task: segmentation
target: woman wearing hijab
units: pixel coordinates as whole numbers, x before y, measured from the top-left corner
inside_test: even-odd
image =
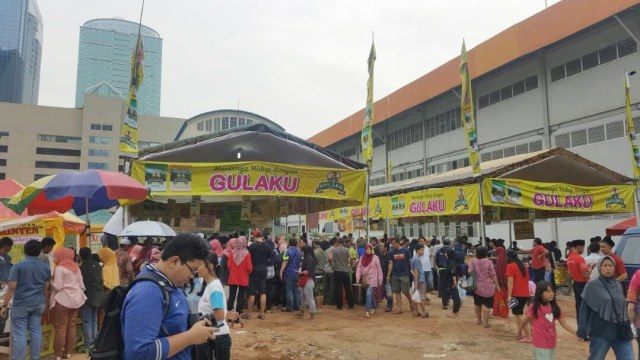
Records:
[[[215,254],[218,258],[218,263],[220,263],[224,252],[222,245],[220,241],[217,237],[215,237],[210,241],[211,251],[211,252]]]
[[[76,338],[76,321],[80,307],[84,304],[87,298],[84,292],[85,288],[81,271],[75,261],[75,253],[72,249],[66,248],[59,248],[54,253],[54,262],[57,266],[53,278],[50,306],[53,310],[55,334],[54,349],[56,359],[69,358],[74,349]]]
[[[500,240],[491,239],[491,241],[493,244],[494,250],[496,257],[496,275],[498,279],[498,283],[500,286],[500,295],[505,303],[508,296],[508,286],[506,272],[508,261],[507,252],[503,245],[500,244]],[[494,302],[492,316],[500,316],[499,305],[500,307],[500,302]]]
[[[117,259],[115,253],[109,247],[104,247],[99,251],[98,255],[103,265],[102,272],[104,286],[107,294],[114,288],[120,285],[119,274],[119,270],[117,264]]]
[[[383,274],[379,258],[374,254],[372,245],[368,243],[365,247],[365,254],[361,257],[356,270],[356,283],[360,283],[362,279],[362,284],[366,291],[365,313],[365,317],[369,318],[375,311],[377,304],[374,297],[383,282]]]
[[[587,283],[582,294],[583,300],[581,304],[577,335],[581,342],[588,337],[590,341],[589,345],[590,351],[589,360],[604,360],[608,352],[612,348],[618,360],[634,360],[632,341],[633,336],[628,318],[626,301],[622,286],[615,276],[616,263],[611,256],[604,256],[597,264],[599,277],[591,280]]]
[[[229,251],[226,252],[227,258],[227,265],[229,272],[228,278],[229,292],[229,297],[227,303],[227,311],[236,310],[240,315],[245,307],[245,299],[247,295],[247,289],[249,281],[249,275],[253,269],[251,258],[247,249],[247,241],[244,236],[240,236],[236,239],[231,239],[227,248]],[[240,316],[244,319],[250,319],[250,314],[243,314]]]
[[[316,306],[315,299],[313,295],[313,289],[315,285],[315,274],[316,260],[312,246],[306,245],[302,247],[303,257],[301,264],[301,270],[299,273],[301,277],[307,276],[307,280],[304,284],[304,286],[300,288],[301,296],[301,302],[299,318],[304,320],[306,308],[308,304],[310,315],[310,320],[314,320],[316,313]]]

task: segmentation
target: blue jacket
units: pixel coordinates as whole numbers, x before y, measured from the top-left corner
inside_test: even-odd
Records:
[[[166,317],[162,319],[164,309],[162,289],[156,284],[150,281],[138,282],[127,294],[121,313],[122,333],[124,341],[124,359],[139,360],[145,359],[150,360],[168,359],[169,345],[166,335],[162,334],[161,327],[164,326],[170,335],[174,335],[187,331],[188,314],[189,310],[187,300],[182,290],[175,287],[168,278],[153,266],[147,266],[141,273],[152,271],[165,279],[171,292],[171,305]],[[191,346],[174,355],[171,359],[191,359]]]

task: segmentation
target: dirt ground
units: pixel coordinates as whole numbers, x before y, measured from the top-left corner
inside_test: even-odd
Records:
[[[267,315],[266,320],[258,320],[254,314],[253,319],[245,321],[245,328],[232,330],[232,358],[247,360],[330,359],[351,360],[385,358],[408,359],[439,359],[458,360],[493,359],[497,360],[532,359],[531,344],[522,344],[515,340],[515,320],[512,316],[508,319],[491,318],[492,328],[486,329],[476,324],[472,299],[468,298],[462,306],[459,319],[455,320],[447,317],[451,310],[445,311],[441,307],[436,296],[430,295],[433,304],[426,307],[431,316],[426,319],[412,317],[407,310],[407,303],[403,302],[405,310],[404,314],[378,313],[366,320],[362,306],[358,306],[353,310],[338,310],[333,306],[324,306],[314,321],[296,319],[294,314],[277,311]],[[558,325],[557,359],[586,359],[588,355],[588,343],[581,343]],[[559,295],[559,304],[570,324],[575,325],[575,315],[573,297]],[[72,359],[86,359],[86,356],[74,355]],[[611,351],[607,359],[616,359]],[[634,350],[638,351],[634,339]]]
[[[271,359],[275,360],[296,359],[332,359],[349,360],[388,357],[402,359],[428,359],[437,358],[470,360],[475,359],[533,359],[531,345],[519,343],[515,338],[515,318],[503,319],[491,318],[492,328],[487,329],[476,324],[472,300],[468,298],[462,307],[459,319],[455,320],[447,317],[451,310],[445,311],[441,307],[436,296],[431,295],[432,305],[426,307],[431,316],[427,319],[411,317],[406,301],[404,314],[377,313],[369,319],[365,319],[362,305],[353,310],[338,310],[330,306],[324,306],[314,322],[300,320],[290,313],[275,312],[268,315],[266,320],[253,319],[246,321],[244,329],[232,329],[233,348],[232,357],[236,359]],[[558,325],[557,359],[586,359],[588,355],[588,344],[580,342]],[[560,305],[571,324],[576,324],[573,297],[559,296]],[[612,351],[606,359],[615,359]]]

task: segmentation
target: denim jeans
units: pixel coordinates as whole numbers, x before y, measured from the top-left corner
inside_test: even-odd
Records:
[[[40,359],[40,353],[42,345],[42,333],[41,318],[44,311],[44,304],[33,306],[26,306],[14,305],[11,312],[11,323],[12,327],[11,331],[12,343],[12,360],[22,360],[27,359],[27,331],[29,332],[31,349],[31,360]]]
[[[432,273],[431,271],[425,271],[423,272],[425,277],[426,287],[427,292],[428,292],[434,289]]]
[[[300,295],[298,285],[298,278],[284,278],[285,285],[286,301],[286,309],[296,311],[300,310]]]
[[[225,334],[227,335],[222,335],[216,336],[215,343],[215,360],[227,360],[231,359],[230,352],[232,344],[232,340],[229,334]]]
[[[365,307],[366,311],[369,311],[376,308],[376,305],[374,300],[373,291],[374,291],[373,287],[369,286],[366,289],[366,293],[365,298],[366,296]]]
[[[589,346],[590,351],[589,360],[604,360],[609,349],[613,349],[617,360],[634,360],[634,355],[633,351],[632,340],[609,340],[591,336]]]
[[[84,346],[88,348],[92,346],[96,336],[97,336],[97,320],[98,308],[90,305],[86,304],[82,306],[81,311],[83,331]]]

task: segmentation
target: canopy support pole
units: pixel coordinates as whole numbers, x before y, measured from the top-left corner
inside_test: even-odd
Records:
[[[480,217],[480,224],[479,228],[480,242],[483,246],[487,246],[486,242],[485,241],[485,236],[486,232],[485,231],[484,212],[482,190],[482,179],[478,178],[479,195]]]
[[[89,198],[87,197],[85,197],[85,213],[86,221],[85,228],[85,232],[87,239],[87,241],[89,241],[90,233],[91,233],[90,228],[89,207]]]
[[[370,239],[369,235],[370,231],[370,223],[369,204],[370,176],[371,172],[370,167],[367,167],[366,191],[365,207],[366,219],[366,239],[368,244],[370,243]]]

